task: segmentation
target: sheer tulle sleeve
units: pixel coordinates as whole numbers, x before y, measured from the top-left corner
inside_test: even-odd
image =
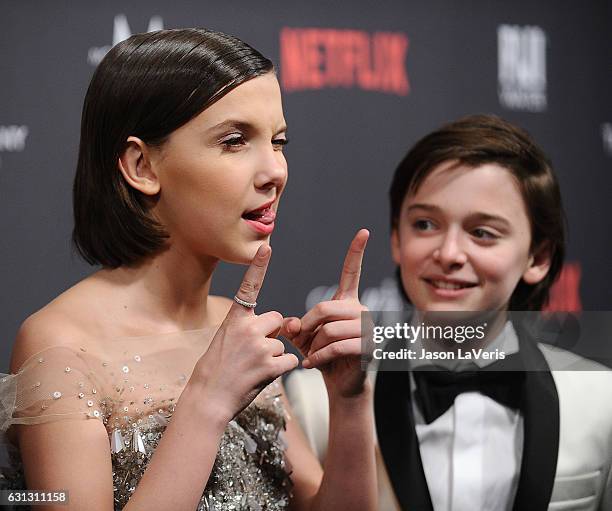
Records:
[[[104,372],[97,367],[100,363],[97,357],[89,355],[84,347],[58,346],[46,349],[29,358],[22,366],[16,374],[0,374],[0,432],[5,432],[12,424],[35,424],[66,419],[102,419],[102,396],[106,393],[107,379]]]

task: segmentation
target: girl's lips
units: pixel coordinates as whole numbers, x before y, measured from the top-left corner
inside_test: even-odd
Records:
[[[257,210],[255,210],[244,215],[243,218],[247,223],[259,233],[270,234],[274,228],[274,221],[276,217],[276,213],[269,205]]]
[[[264,223],[263,221],[250,219],[244,219],[253,229],[259,233],[265,234],[267,235],[271,234],[274,229],[275,223],[272,221],[268,223]]]

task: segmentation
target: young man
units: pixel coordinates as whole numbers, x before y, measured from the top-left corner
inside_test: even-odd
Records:
[[[526,328],[510,320],[507,311],[539,311],[548,299],[549,290],[561,270],[565,248],[563,213],[558,185],[547,158],[525,131],[493,116],[470,116],[443,127],[418,141],[398,167],[390,191],[393,258],[399,269],[401,287],[416,311],[490,311],[499,320],[482,344],[486,352],[502,347],[508,355],[506,361],[476,360],[477,371],[416,371],[418,361],[400,371],[385,362],[379,364],[375,387],[375,406],[378,443],[399,509],[409,510],[464,511],[480,510],[612,509],[612,484],[610,473],[612,454],[612,374],[602,366],[572,354],[536,343]],[[295,376],[290,384],[292,396],[312,415],[312,401]],[[304,428],[316,439],[317,428]],[[381,504],[381,509],[392,509],[393,504]]]

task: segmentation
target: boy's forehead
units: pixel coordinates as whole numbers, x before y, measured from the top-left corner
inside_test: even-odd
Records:
[[[496,163],[490,163],[474,166],[462,164],[455,161],[447,161],[435,167],[426,176],[416,190],[409,192],[404,200],[402,209],[405,211],[415,205],[425,206],[431,209],[474,212],[497,216],[523,217],[527,216],[526,206],[520,189],[517,180],[509,170]]]

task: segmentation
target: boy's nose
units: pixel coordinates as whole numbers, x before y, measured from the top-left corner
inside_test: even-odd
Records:
[[[456,233],[448,232],[443,238],[440,246],[433,252],[433,258],[440,264],[444,271],[450,271],[462,267],[467,261],[467,255],[461,244],[459,237]]]

